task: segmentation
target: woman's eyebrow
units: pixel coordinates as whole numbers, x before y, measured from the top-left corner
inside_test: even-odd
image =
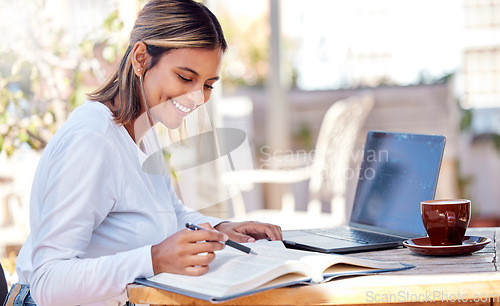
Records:
[[[188,67],[177,67],[178,69],[186,71],[191,73],[197,76],[199,76],[199,74],[194,70]],[[219,76],[215,76],[217,77],[210,78],[207,80],[215,80],[215,81],[219,80]]]

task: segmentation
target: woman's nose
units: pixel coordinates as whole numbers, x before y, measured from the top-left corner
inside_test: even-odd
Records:
[[[186,94],[186,97],[196,106],[198,106],[204,103],[204,95],[202,90],[198,90],[196,91],[190,92]]]

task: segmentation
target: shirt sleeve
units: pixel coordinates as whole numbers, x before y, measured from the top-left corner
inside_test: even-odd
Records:
[[[102,134],[87,132],[75,135],[68,135],[59,142],[42,165],[45,169],[35,182],[39,186],[32,195],[37,203],[36,207],[39,218],[32,225],[32,258],[33,272],[29,280],[31,293],[38,305],[71,305],[92,303],[124,295],[127,284],[139,277],[147,277],[153,275],[150,245],[127,251],[96,258],[83,258],[94,231],[110,212],[122,193],[120,165],[121,161],[119,152]]]

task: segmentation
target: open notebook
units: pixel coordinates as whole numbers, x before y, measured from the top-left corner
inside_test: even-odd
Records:
[[[364,259],[334,254],[320,254],[297,250],[286,249],[280,241],[261,241],[245,244],[259,255],[250,255],[228,247],[216,253],[216,259],[210,264],[208,273],[200,276],[189,276],[167,273],[162,273],[146,279],[135,279],[136,283],[167,290],[193,297],[211,301],[222,301],[268,289],[297,284],[311,284],[320,283],[344,276],[350,276],[363,275],[408,269],[414,266],[393,262],[387,262]]]
[[[388,132],[384,131],[370,131],[367,136],[353,207],[348,226],[302,230],[291,230],[283,232],[286,247],[329,253],[345,253],[395,247],[401,246],[406,239],[425,236],[426,232],[421,220],[420,207],[420,201],[434,199],[445,143],[445,136]]]

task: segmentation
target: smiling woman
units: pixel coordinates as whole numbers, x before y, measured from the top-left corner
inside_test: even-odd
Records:
[[[40,160],[32,187],[30,215],[31,233],[20,252],[17,263],[19,282],[11,289],[7,305],[122,305],[127,302],[126,286],[137,278],[149,277],[162,272],[192,275],[200,275],[208,271],[208,266],[215,258],[215,251],[222,249],[228,238],[238,242],[249,242],[264,238],[275,240],[282,239],[280,228],[274,225],[255,222],[233,223],[205,216],[184,206],[177,198],[168,174],[148,173],[143,170],[141,163],[145,154],[143,138],[156,123],[161,123],[170,129],[178,128],[186,117],[209,99],[215,82],[219,79],[219,69],[226,44],[220,25],[215,17],[203,4],[190,0],[151,0],[140,13],[130,36],[129,45],[117,69],[101,87],[89,95],[91,99],[75,110],[46,147]],[[206,231],[189,231],[182,226],[187,222],[202,225]]]
[[[174,129],[180,126],[184,118],[198,107],[208,101],[215,82],[219,79],[218,74],[221,62],[222,52],[220,48],[215,49],[193,48],[185,48],[171,51],[163,55],[156,65],[143,73],[144,77],[140,76],[140,79],[144,78],[142,95],[145,95],[146,106],[151,110],[163,103],[167,104],[160,111],[154,112],[156,121],[161,121],[168,129]],[[133,65],[139,73],[146,64],[141,63],[140,58],[147,58],[145,43],[139,42],[134,49]]]
[[[176,108],[186,114],[196,107],[192,101],[183,103],[178,100],[184,100],[202,93],[206,103],[210,96],[210,91],[214,82],[218,80],[218,76],[222,54],[228,48],[221,27],[215,16],[204,6],[195,3],[179,5],[172,1],[152,1],[147,4],[139,15],[130,36],[129,45],[121,61],[119,66],[102,87],[89,95],[92,100],[107,104],[112,111],[116,122],[125,126],[127,130],[137,143],[142,137],[135,137],[134,124],[136,119],[149,108],[156,106],[163,102],[175,102],[180,106]],[[180,126],[180,121],[172,116],[173,122],[161,121],[169,128],[176,128]],[[171,14],[174,18],[165,18],[165,13]],[[144,93],[146,85],[148,93]]]

